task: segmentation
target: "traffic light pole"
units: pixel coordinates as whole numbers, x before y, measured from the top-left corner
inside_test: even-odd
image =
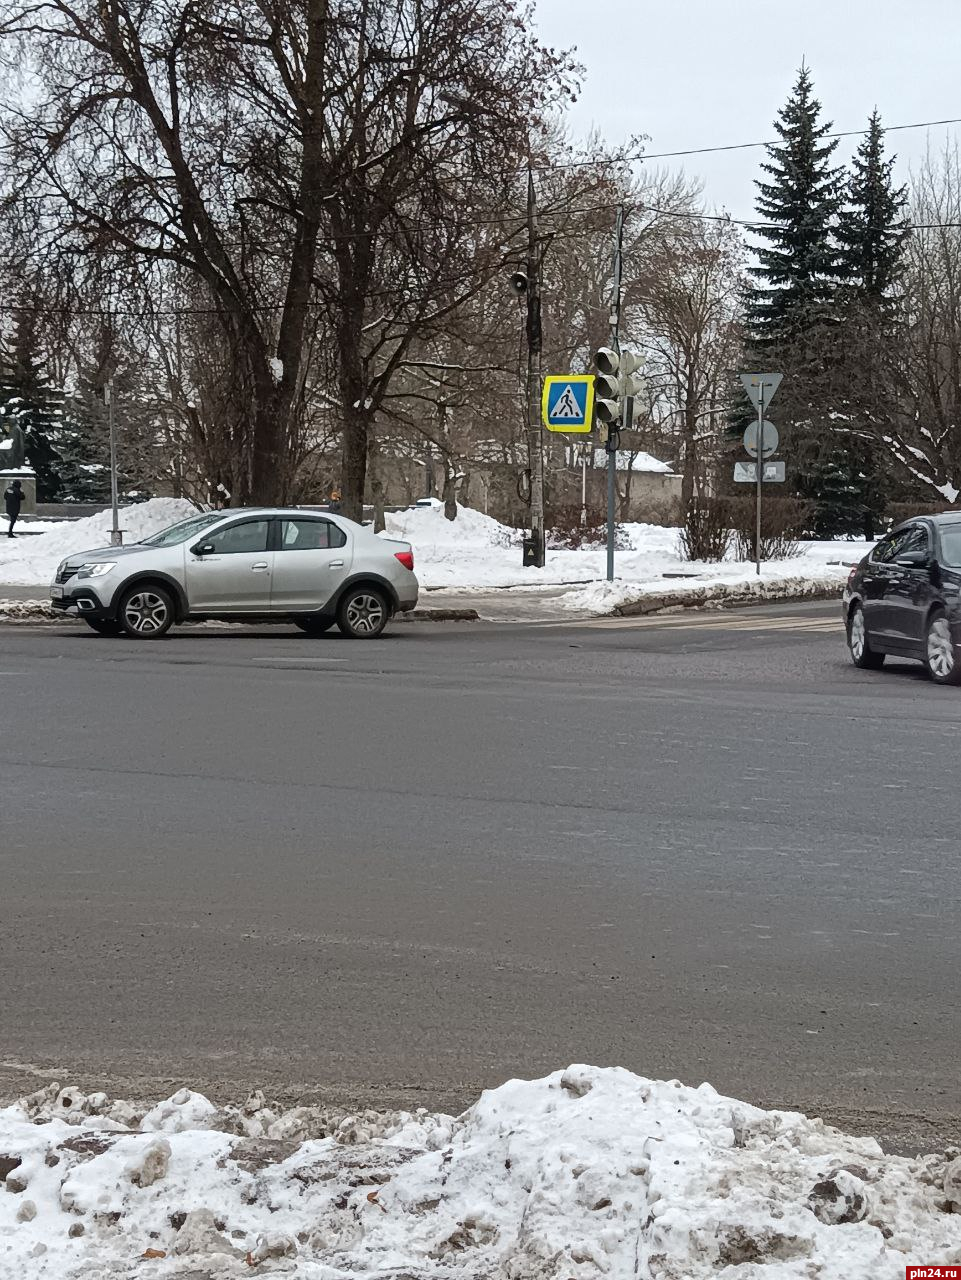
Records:
[[[619,433],[616,427],[609,428],[607,444],[607,581],[614,581],[614,551],[616,520],[616,470]],[[620,353],[619,332],[621,301],[622,259],[624,207],[622,203],[618,206],[615,235],[614,274],[614,288],[611,315],[611,344],[613,351]],[[622,422],[626,423],[628,410],[625,397]]]

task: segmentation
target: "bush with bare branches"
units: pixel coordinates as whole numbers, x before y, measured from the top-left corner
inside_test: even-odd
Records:
[[[732,536],[729,520],[728,501],[722,498],[695,495],[688,505],[686,517],[679,536],[681,554],[688,560],[716,562],[724,559],[730,547]]]
[[[794,497],[773,498],[765,497],[762,505],[761,560],[781,560],[797,556],[799,549],[799,540],[803,535],[812,514],[811,504]],[[751,560],[755,554],[756,508],[753,498],[732,498],[727,501],[728,518],[734,540],[735,554],[739,560]]]
[[[569,503],[552,507],[549,516],[550,524],[547,530],[547,543],[550,548],[575,550],[606,545],[607,531],[606,514],[599,510],[587,508],[586,523],[581,524],[581,507],[579,503]],[[615,550],[630,550],[630,541],[621,526],[617,525],[615,529]]]

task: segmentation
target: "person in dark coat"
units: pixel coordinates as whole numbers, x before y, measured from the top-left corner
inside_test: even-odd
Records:
[[[11,538],[15,537],[13,529],[19,515],[24,496],[22,488],[22,482],[18,479],[14,479],[11,485],[6,488],[4,495],[5,509],[9,524],[7,537]]]

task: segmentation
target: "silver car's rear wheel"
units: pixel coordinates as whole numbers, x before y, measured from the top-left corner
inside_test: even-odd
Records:
[[[929,620],[925,640],[925,651],[924,664],[931,678],[940,684],[955,684],[961,682],[961,667],[948,619],[943,613],[937,613]]]
[[[385,598],[375,589],[368,587],[360,587],[347,592],[341,602],[338,611],[338,627],[344,635],[351,638],[374,638],[383,632],[389,618],[389,609]]]
[[[124,633],[132,638],[141,639],[157,639],[168,631],[174,620],[174,609],[171,597],[162,588],[150,585],[142,587],[135,587],[126,593],[121,603],[119,617]]]

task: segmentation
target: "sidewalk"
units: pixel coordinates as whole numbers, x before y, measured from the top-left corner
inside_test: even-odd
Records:
[[[579,612],[565,608],[558,603],[571,587],[527,588],[527,586],[501,589],[479,588],[461,588],[421,589],[419,601],[419,611],[475,609],[483,620],[500,621],[559,621],[579,616]],[[0,600],[49,600],[49,589],[45,586],[19,586],[0,583]]]
[[[510,622],[536,622],[561,621],[590,616],[588,610],[575,610],[564,606],[562,600],[574,587],[552,587],[468,588],[438,588],[421,590],[419,602],[421,607],[453,609],[474,608],[483,621]]]

